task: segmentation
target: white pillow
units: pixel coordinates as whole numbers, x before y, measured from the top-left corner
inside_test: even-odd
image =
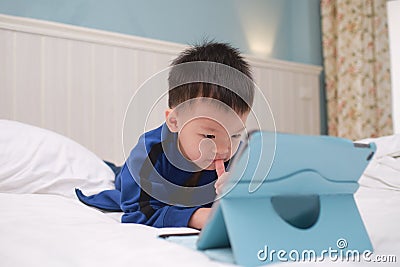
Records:
[[[30,193],[53,194],[74,198],[75,194],[74,189],[79,188],[83,190],[86,194],[93,194],[106,189],[113,189],[114,174],[110,168],[99,158],[93,153],[79,144],[68,138],[48,130],[14,121],[4,120],[0,120],[0,192],[11,193]]]

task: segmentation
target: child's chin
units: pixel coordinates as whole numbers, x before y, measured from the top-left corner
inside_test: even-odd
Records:
[[[205,170],[216,170],[215,165],[216,164],[211,164],[210,166],[204,169]]]
[[[209,166],[204,169],[205,170],[215,170],[216,168],[214,160]]]
[[[210,161],[205,161],[200,164],[198,163],[195,164],[201,169],[204,170],[216,170],[215,161],[211,161],[211,164]]]
[[[216,169],[214,161],[210,162],[212,163],[208,162],[204,162],[200,164],[199,163],[195,163],[197,166],[198,167],[202,170],[214,170]]]

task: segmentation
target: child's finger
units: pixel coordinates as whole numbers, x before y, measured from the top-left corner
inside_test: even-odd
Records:
[[[220,195],[225,184],[229,176],[229,174],[228,172],[224,172],[221,176],[219,176],[214,185],[217,195]]]
[[[223,160],[216,160],[215,163],[216,170],[218,177],[222,176],[225,172],[225,168]]]

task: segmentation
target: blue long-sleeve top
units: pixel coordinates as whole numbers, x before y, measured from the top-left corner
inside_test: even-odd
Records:
[[[178,149],[177,133],[171,133],[165,123],[157,129],[147,132],[140,137],[138,143],[133,149],[115,180],[115,190],[106,190],[91,196],[85,196],[80,190],[76,189],[77,197],[85,204],[109,211],[123,211],[122,223],[137,223],[149,225],[156,227],[186,227],[192,214],[200,207],[210,207],[215,196],[215,190],[213,185],[217,177],[215,170],[196,170],[196,166],[182,156]]]

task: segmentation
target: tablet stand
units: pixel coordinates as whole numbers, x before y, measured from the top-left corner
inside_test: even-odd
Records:
[[[226,193],[219,201],[216,219],[223,223],[212,223],[206,226],[197,244],[198,249],[207,249],[221,246],[229,241],[236,263],[245,266],[254,266],[283,261],[316,261],[321,257],[339,261],[349,256],[361,256],[365,250],[372,251],[372,246],[355,202],[354,194],[358,188],[358,180],[373,155],[376,147],[374,143],[367,145],[355,144],[346,139],[324,136],[304,136],[284,134],[276,134],[265,132],[254,132],[231,171],[230,183],[225,186]],[[205,229],[219,224],[220,237],[214,236],[214,240],[208,240],[212,229]],[[270,149],[276,145],[276,150]]]

